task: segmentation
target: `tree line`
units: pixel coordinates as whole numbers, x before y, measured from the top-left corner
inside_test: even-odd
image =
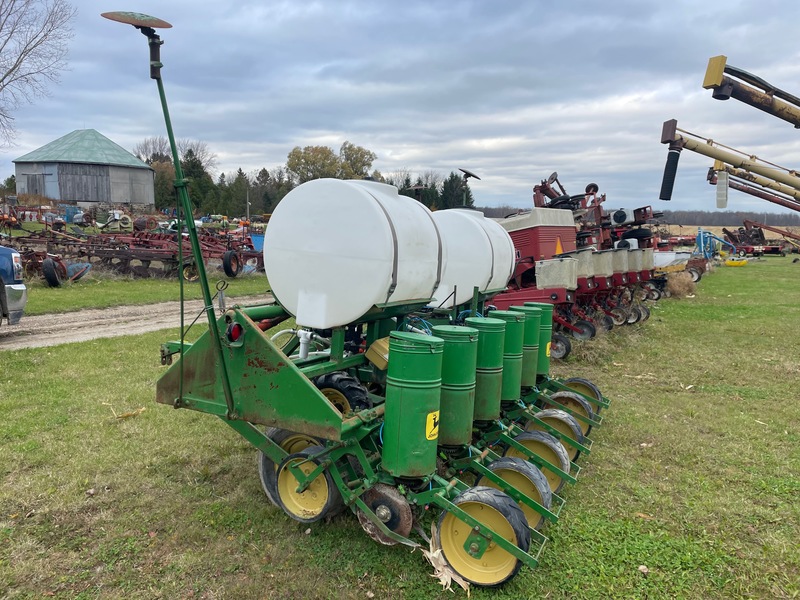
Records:
[[[368,179],[393,185],[404,195],[415,198],[433,210],[465,205],[471,208],[475,203],[467,181],[453,171],[446,177],[434,171],[415,174],[405,169],[385,174],[372,167],[377,155],[372,151],[345,140],[338,151],[326,146],[295,147],[288,153],[286,163],[272,168],[263,167],[246,173],[242,168],[230,173],[221,172],[215,179],[216,157],[205,142],[182,139],[176,142],[182,168],[193,207],[197,214],[223,214],[233,216],[246,216],[249,201],[249,213],[253,215],[272,212],[278,204],[292,189],[305,182],[321,178],[354,179]],[[155,170],[155,205],[158,210],[174,208],[177,202],[174,184],[175,176],[172,155],[168,141],[163,135],[144,139],[133,148],[133,153]]]

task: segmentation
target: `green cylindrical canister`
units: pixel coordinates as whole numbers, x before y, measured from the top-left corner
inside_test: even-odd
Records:
[[[511,402],[519,400],[521,396],[521,387],[524,329],[526,317],[523,313],[503,310],[489,312],[490,317],[503,320],[506,324],[506,331],[504,345],[501,402]]]
[[[503,352],[506,323],[499,319],[479,317],[470,317],[464,320],[467,326],[477,329],[479,333],[478,337],[476,371],[476,386],[473,419],[477,421],[492,421],[500,418],[503,363]]]
[[[432,328],[433,335],[444,340],[440,410],[439,446],[458,446],[470,444],[472,438],[472,427],[475,398],[477,357],[479,333],[477,328],[447,325],[437,325]]]
[[[384,470],[396,477],[425,477],[434,472],[436,467],[436,455],[440,415],[439,411],[443,350],[444,342],[441,338],[414,333],[392,331],[390,335],[384,422],[382,434],[382,465]]]
[[[553,311],[553,305],[548,303],[529,302],[525,302],[524,306],[537,307],[541,309],[539,349],[539,358],[537,370],[539,376],[549,376],[550,356],[550,349],[552,333]]]
[[[541,309],[537,307],[527,306],[509,306],[510,311],[525,313],[526,317],[524,328],[522,369],[522,377],[521,382],[523,387],[535,387],[538,372],[540,325],[541,319]]]

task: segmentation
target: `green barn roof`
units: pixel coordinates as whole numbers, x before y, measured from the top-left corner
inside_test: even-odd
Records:
[[[83,129],[74,131],[14,160],[13,163],[78,163],[99,164],[149,169],[148,165],[120,146],[93,129]]]

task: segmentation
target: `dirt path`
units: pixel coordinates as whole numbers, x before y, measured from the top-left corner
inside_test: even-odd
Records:
[[[180,302],[164,302],[150,305],[124,306],[101,309],[87,309],[76,312],[35,316],[25,316],[16,326],[0,326],[0,351],[53,346],[66,343],[79,342],[95,339],[139,334],[164,329],[180,327]],[[192,300],[186,302],[185,319],[187,326],[203,308],[202,301]],[[264,295],[228,299],[229,306],[235,303],[243,304],[263,302],[267,299]],[[205,318],[203,314],[198,322],[205,326]]]

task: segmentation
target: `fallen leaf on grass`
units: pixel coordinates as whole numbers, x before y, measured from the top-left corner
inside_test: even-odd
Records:
[[[306,534],[304,535],[310,535],[312,530],[310,529],[312,528],[307,528],[309,529],[306,529],[304,533]]]
[[[435,545],[435,531],[433,523],[430,528],[432,533],[430,545],[430,550],[420,547],[421,552],[434,568],[434,573],[430,576],[438,579],[444,590],[451,591],[452,582],[457,583],[460,587],[466,591],[468,598],[470,595],[470,584],[458,575],[447,563],[440,548]]]
[[[757,423],[763,425],[767,425],[767,423],[757,420],[754,421]]]
[[[654,519],[655,518],[650,515],[644,513],[638,512],[634,514],[637,517],[649,521]]]
[[[96,494],[96,490],[93,488],[89,488],[91,489],[86,490],[85,494],[90,497],[94,496]]]
[[[640,443],[639,447],[642,448],[650,448],[654,446],[654,443],[646,443],[642,442],[644,443]]]
[[[373,592],[369,591],[367,591],[366,596],[371,599],[375,597],[375,595]]]
[[[640,565],[638,568],[638,569],[642,574],[646,575],[650,572],[649,571],[648,567],[644,565]]]

